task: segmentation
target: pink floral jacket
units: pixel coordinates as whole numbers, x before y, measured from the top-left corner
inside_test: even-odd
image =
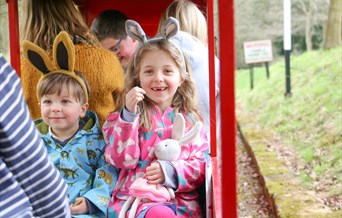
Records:
[[[173,108],[168,108],[161,114],[157,108],[153,107],[151,110],[151,129],[147,131],[144,127],[139,127],[139,117],[132,122],[127,122],[121,119],[120,114],[116,112],[109,115],[103,127],[103,132],[106,143],[105,159],[109,163],[120,169],[119,178],[113,193],[108,212],[110,217],[114,217],[118,215],[125,200],[127,201],[129,189],[132,183],[138,178],[144,177],[146,169],[156,158],[154,154],[155,145],[160,141],[171,137],[172,126],[175,115]],[[201,213],[197,200],[197,195],[196,190],[204,180],[205,174],[206,155],[208,151],[208,142],[204,126],[199,136],[191,143],[182,146],[182,150],[178,160],[172,162],[175,169],[178,182],[178,186],[175,192],[175,199],[171,202],[177,206],[177,217],[199,217]],[[151,203],[141,202],[136,213],[138,213],[157,202]],[[187,119],[186,113],[182,115]],[[187,132],[191,127],[187,126]]]

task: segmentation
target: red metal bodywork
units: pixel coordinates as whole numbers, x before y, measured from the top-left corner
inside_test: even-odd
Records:
[[[221,171],[222,177],[221,193],[222,217],[237,217],[237,199],[236,158],[236,131],[235,108],[235,87],[234,83],[235,65],[234,27],[234,7],[233,0],[218,0],[219,18],[219,24],[220,52],[220,81],[221,105],[222,141],[221,151],[222,159],[222,167]]]
[[[172,0],[144,0],[146,1],[138,0],[95,0],[75,0],[76,3],[84,16],[86,22],[90,25],[94,18],[101,12],[105,9],[115,9],[120,11],[127,15],[130,19],[137,20],[144,30],[147,35],[152,36],[156,34],[158,26],[158,22],[160,18],[162,13]],[[200,8],[205,10],[206,6],[206,0],[194,0],[194,2],[200,6]]]
[[[211,213],[211,217],[237,217],[237,199],[236,158],[235,152],[236,138],[235,107],[235,88],[234,83],[235,61],[234,36],[234,13],[233,6],[234,0],[217,0],[218,6],[218,11],[219,35],[215,37],[219,37],[220,65],[220,83],[221,88],[220,92],[221,104],[221,143],[220,150],[217,149],[217,142],[215,137],[211,137],[212,181],[212,186],[208,197],[212,198]],[[75,0],[87,23],[90,25],[92,21],[102,10],[109,9],[116,9],[123,12],[132,19],[139,21],[145,32],[151,36],[155,35],[157,30],[159,19],[162,12],[172,0],[84,0]],[[214,63],[215,49],[214,26],[214,0],[193,0],[207,14],[208,30],[209,71],[211,122],[211,135],[216,136],[215,84],[215,67]],[[6,0],[8,4],[10,35],[10,48],[11,64],[20,76],[20,55],[18,9],[18,0]],[[218,158],[217,153],[221,154],[222,158]]]
[[[20,76],[20,53],[19,32],[19,27],[18,6],[18,1],[16,0],[5,0],[8,4],[8,14],[9,24],[10,50],[11,64]]]

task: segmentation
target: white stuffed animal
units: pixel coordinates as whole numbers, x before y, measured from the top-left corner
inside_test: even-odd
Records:
[[[150,201],[161,202],[166,202],[174,199],[175,195],[173,189],[169,187],[166,187],[160,184],[155,185],[153,184],[149,184],[145,178],[137,178],[133,183],[130,188],[129,192],[131,196],[127,200],[120,211],[119,218],[124,218],[127,210],[132,203],[132,206],[129,214],[129,218],[134,218],[138,206],[142,199],[149,199]],[[161,141],[156,145],[155,151],[155,155],[158,160],[172,161],[177,160],[181,152],[181,146],[187,144],[196,138],[201,129],[201,123],[197,122],[189,132],[184,136],[185,128],[185,120],[182,114],[178,113],[175,118],[173,125],[172,132],[172,138]]]

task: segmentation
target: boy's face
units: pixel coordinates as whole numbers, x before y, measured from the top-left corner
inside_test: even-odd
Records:
[[[99,42],[103,45],[101,46],[112,51],[116,54],[123,68],[127,68],[126,67],[130,59],[139,45],[139,42],[135,39],[133,39],[125,34],[121,37],[122,38],[117,39],[110,37],[105,38]]]
[[[63,138],[63,135],[68,135],[72,133],[73,134],[78,130],[79,126],[79,121],[80,117],[84,117],[87,109],[88,109],[88,103],[82,105],[81,103],[76,101],[68,92],[67,88],[63,87],[63,88],[59,96],[57,92],[55,92],[52,94],[47,94],[42,97],[40,102],[41,112],[42,117],[45,123],[49,125],[52,129],[54,133],[57,137]]]

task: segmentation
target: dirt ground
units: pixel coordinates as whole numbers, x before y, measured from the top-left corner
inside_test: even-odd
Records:
[[[260,184],[259,175],[252,160],[242,142],[238,137],[236,150],[237,152],[237,159],[238,181],[238,218],[250,218],[254,217],[267,218],[275,217],[270,205],[263,191],[262,185]]]
[[[320,188],[312,188],[304,185],[298,177],[297,162],[295,158],[294,151],[284,146],[280,146],[274,141],[267,143],[262,143],[256,146],[254,142],[249,143],[253,151],[262,175],[266,183],[266,187],[269,192],[274,198],[278,217],[295,218],[304,218],[308,217],[321,218],[325,217],[334,218],[342,218],[342,212],[341,207],[342,203],[342,196],[330,196],[325,193],[329,185],[333,185],[338,187],[342,184],[330,184],[318,183],[314,186]],[[272,212],[265,196],[262,192],[262,187],[258,182],[258,175],[255,170],[252,159],[245,154],[246,152],[241,142],[237,139],[237,157],[238,177],[239,207],[239,217],[249,218],[256,217],[275,217]],[[247,141],[249,137],[245,135]]]

